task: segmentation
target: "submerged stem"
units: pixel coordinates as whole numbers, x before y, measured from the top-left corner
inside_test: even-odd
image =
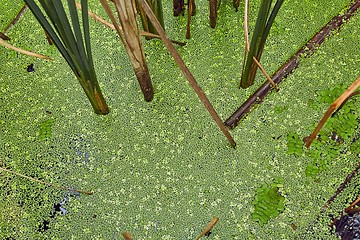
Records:
[[[0,170],[16,175],[30,180],[36,182],[40,183],[57,188],[70,191],[74,191],[79,193],[88,194],[86,195],[91,195],[94,193],[92,192],[86,191],[73,189],[71,188],[64,187],[59,185],[49,183],[33,178],[16,172],[0,167]]]

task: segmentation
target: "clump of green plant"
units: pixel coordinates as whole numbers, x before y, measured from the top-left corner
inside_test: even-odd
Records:
[[[267,224],[270,219],[276,217],[286,209],[284,203],[286,198],[281,195],[280,191],[283,187],[284,179],[282,178],[276,178],[270,185],[266,184],[263,185],[256,190],[256,195],[254,200],[252,203],[255,209],[252,215],[252,219],[258,222],[262,225]]]
[[[295,132],[292,132],[288,134],[287,139],[287,146],[288,148],[287,153],[289,154],[293,154],[297,156],[301,156],[303,152],[303,142],[300,138]]]
[[[49,22],[37,4],[34,0],[24,0],[27,4],[37,20],[45,30],[68,64],[76,76],[92,105],[96,114],[107,114],[109,110],[99,86],[95,72],[90,44],[90,38],[88,14],[88,0],[81,0],[82,22],[82,32],[81,29],[80,22],[76,7],[75,0],[69,0],[67,1],[70,14],[70,22],[61,0],[38,0],[47,16],[51,20],[52,26]]]
[[[339,121],[338,127],[346,133],[350,132],[356,126],[358,122],[357,120],[358,116],[356,118],[351,112],[352,108],[350,104],[346,104],[350,98],[356,95],[360,94],[360,91],[355,90],[360,87],[360,77],[358,77],[351,86],[350,86],[332,103],[307,140],[305,145],[308,149],[312,142],[316,137],[326,123],[330,116],[334,117],[339,110],[343,110],[344,114],[338,117]],[[358,107],[353,110],[358,112]],[[350,125],[351,129],[347,129]],[[346,137],[350,134],[345,134]],[[332,91],[335,92],[337,91]]]
[[[305,151],[305,155],[310,158],[306,166],[305,175],[316,179],[319,173],[328,168],[329,162],[338,156],[350,150],[353,154],[360,154],[360,141],[353,137],[359,125],[360,113],[357,106],[358,101],[354,99],[350,102],[347,97],[346,104],[337,103],[337,107],[332,109],[328,114],[329,118],[322,122],[323,126],[320,127],[316,133],[317,138],[313,142],[309,150]],[[319,91],[317,100],[309,100],[309,107],[315,109],[319,109],[325,104],[331,104],[347,88],[343,84],[339,84],[329,89]],[[307,144],[310,137],[305,137],[303,141],[300,138],[297,134],[291,132],[287,137],[288,154],[293,154],[300,157],[304,152],[303,143],[304,140]],[[348,143],[351,147],[343,147],[344,142]]]
[[[44,121],[41,123],[39,134],[39,138],[40,140],[44,140],[50,138],[51,138],[51,128],[54,122],[54,120],[53,119],[49,119]]]

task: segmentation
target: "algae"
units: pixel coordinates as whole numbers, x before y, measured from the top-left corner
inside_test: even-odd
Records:
[[[238,144],[237,150],[230,148],[159,40],[144,42],[155,91],[154,101],[148,104],[142,100],[141,93],[116,33],[91,20],[91,27],[95,66],[100,84],[111,111],[108,116],[96,116],[77,82],[54,46],[48,46],[42,30],[29,11],[23,19],[11,29],[9,36],[17,46],[54,57],[52,62],[32,58],[1,49],[0,56],[4,60],[0,73],[0,129],[0,163],[13,170],[57,184],[94,191],[93,196],[70,196],[64,207],[68,212],[64,215],[58,212],[51,218],[55,204],[62,202],[67,193],[1,173],[0,182],[8,190],[0,193],[2,199],[8,199],[1,206],[10,215],[2,215],[1,236],[22,239],[120,239],[123,231],[130,231],[136,239],[194,239],[208,219],[218,215],[219,222],[210,237],[214,239],[241,239],[248,238],[293,239],[306,232],[312,237],[329,235],[326,220],[317,226],[313,223],[321,207],[356,164],[357,156],[353,154],[338,157],[318,176],[321,181],[316,183],[304,174],[308,161],[305,155],[297,157],[287,154],[287,136],[291,131],[302,137],[309,134],[309,128],[316,123],[328,106],[314,109],[308,107],[308,99],[315,99],[318,92],[341,82],[348,86],[360,73],[358,69],[360,52],[356,33],[360,23],[358,14],[335,35],[328,39],[320,49],[310,58],[303,59],[299,68],[280,85],[280,91],[270,96],[231,132]],[[192,35],[186,46],[178,50],[223,119],[229,116],[257,86],[245,91],[237,90],[243,53],[242,8],[236,14],[228,0],[221,5],[216,29],[209,28],[206,1],[198,5],[197,15],[193,18]],[[262,60],[265,67],[271,73],[332,17],[343,10],[348,1],[293,1],[284,3],[270,35]],[[285,211],[263,227],[251,220],[252,204],[258,185],[278,177],[283,178],[286,188]],[[171,18],[171,4],[164,4],[166,28],[173,39],[185,39],[185,17]],[[48,117],[46,111],[52,111],[51,136],[44,141],[38,138],[39,128]],[[106,17],[98,2],[92,1],[90,9]],[[35,71],[29,74],[25,68],[33,62]],[[47,230],[39,231],[44,224],[48,220]],[[264,81],[259,73],[255,82]],[[317,230],[309,233],[309,225]],[[280,111],[278,105],[287,107]],[[296,231],[291,228],[292,224],[297,226]]]

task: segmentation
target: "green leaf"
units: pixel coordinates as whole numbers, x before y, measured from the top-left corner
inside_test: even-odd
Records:
[[[282,185],[285,179],[281,178],[276,178],[270,186],[266,185],[266,184],[260,187],[256,190],[256,195],[254,200],[252,203],[255,210],[252,214],[252,219],[258,222],[262,225],[266,224],[270,219],[277,216],[284,211],[284,204],[285,198],[279,192],[279,188],[277,185]]]

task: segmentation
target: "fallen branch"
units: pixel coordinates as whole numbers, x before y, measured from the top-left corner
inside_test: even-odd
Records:
[[[6,34],[12,26],[16,24],[16,23],[24,13],[27,8],[27,4],[24,4],[24,5],[18,13],[17,15],[9,24],[5,29],[3,32],[3,34]]]

